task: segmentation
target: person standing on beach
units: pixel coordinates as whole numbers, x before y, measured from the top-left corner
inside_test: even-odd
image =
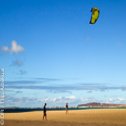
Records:
[[[66,103],[66,114],[68,114],[68,103]]]
[[[43,109],[43,120],[46,119],[47,121],[47,115],[46,110],[47,112],[46,106],[47,104],[45,102]]]

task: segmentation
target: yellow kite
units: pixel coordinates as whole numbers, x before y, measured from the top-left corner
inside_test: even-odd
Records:
[[[90,24],[95,24],[99,17],[100,12],[98,8],[92,8],[91,11],[92,13],[90,21]]]

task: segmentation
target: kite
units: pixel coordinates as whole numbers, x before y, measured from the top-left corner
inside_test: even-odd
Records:
[[[90,24],[95,24],[99,17],[100,11],[98,8],[92,8],[91,11],[92,13],[90,21]]]

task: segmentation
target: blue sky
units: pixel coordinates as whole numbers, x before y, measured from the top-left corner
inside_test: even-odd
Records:
[[[7,106],[31,107],[30,101],[34,101],[32,107],[41,106],[42,103],[47,102],[49,106],[61,105],[61,106],[68,102],[72,105],[76,105],[80,103],[93,102],[103,102],[126,103],[126,97],[125,93],[126,87],[126,45],[125,33],[126,25],[125,26],[126,19],[125,15],[126,9],[125,7],[126,1],[124,0],[84,0],[15,0],[0,0],[0,67],[5,69],[5,76],[6,84],[5,82],[6,92],[5,101]],[[90,11],[92,7],[98,7],[100,10],[100,16],[95,25],[90,25],[89,23],[91,15]]]

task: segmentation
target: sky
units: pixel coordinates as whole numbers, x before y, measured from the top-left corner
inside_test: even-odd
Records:
[[[57,106],[64,106],[67,101],[72,106],[76,106],[81,103],[94,102],[117,103],[126,104],[126,38],[125,40],[126,18],[125,16],[126,8],[125,9],[126,1],[124,0],[59,0],[0,0],[0,68],[5,70],[5,95],[4,99],[5,103],[5,107],[41,107],[46,101],[48,106],[54,107]],[[98,21],[93,25],[89,24],[91,16],[91,7],[97,7],[100,11],[100,15]]]

